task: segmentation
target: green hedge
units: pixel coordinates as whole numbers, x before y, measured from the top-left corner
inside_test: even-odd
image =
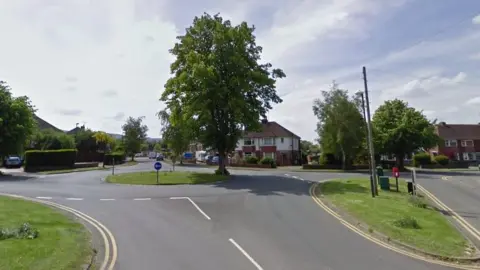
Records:
[[[417,167],[427,165],[432,163],[432,161],[431,156],[427,153],[418,153],[413,156],[413,163],[414,167]]]
[[[77,149],[61,149],[59,150],[30,150],[25,152],[25,171],[34,171],[42,167],[73,168],[75,163]]]
[[[273,168],[277,168],[275,160],[269,157],[265,157],[261,159],[258,163],[259,164],[265,165],[269,165]]]
[[[114,160],[115,160],[115,164],[123,164],[125,161],[126,157],[125,153],[121,152],[113,152],[115,153],[105,154],[104,157],[104,165],[112,165]]]

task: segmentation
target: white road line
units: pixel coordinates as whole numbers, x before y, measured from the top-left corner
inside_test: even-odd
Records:
[[[287,174],[283,174],[288,177],[291,175]]]
[[[42,197],[40,196],[35,198],[39,199],[50,200],[53,198],[51,197]]]
[[[197,204],[192,200],[188,197],[172,197],[169,199],[176,200],[182,199],[187,200],[202,214],[207,220],[211,220],[211,219]]]
[[[66,200],[78,201],[82,201],[84,199],[82,198],[66,198]]]
[[[297,179],[300,177],[294,176],[291,177]]]
[[[244,256],[259,270],[263,270],[263,269],[248,253],[237,243],[231,237],[229,240]]]
[[[113,201],[116,199],[108,198],[106,199],[100,199],[100,201]]]
[[[139,201],[144,201],[151,200],[151,198],[135,198],[132,200]]]

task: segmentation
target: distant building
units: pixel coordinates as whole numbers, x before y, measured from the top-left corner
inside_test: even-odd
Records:
[[[447,156],[451,159],[469,161],[480,161],[480,124],[449,124],[442,122],[436,126],[436,132],[442,140],[440,144],[428,151],[435,156],[441,154]]]

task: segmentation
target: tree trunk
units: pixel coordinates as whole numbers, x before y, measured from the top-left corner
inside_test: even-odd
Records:
[[[404,153],[398,153],[400,154],[395,154],[396,158],[396,163],[399,170],[403,170],[404,168],[404,157],[405,157]]]
[[[346,155],[344,150],[342,146],[341,148],[342,160],[342,170],[346,170]]]
[[[219,166],[218,171],[219,169],[220,174],[225,175],[225,153],[219,153]]]

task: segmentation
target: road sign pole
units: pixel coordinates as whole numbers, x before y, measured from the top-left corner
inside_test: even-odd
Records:
[[[396,178],[396,191],[399,192],[399,185],[398,180],[398,176],[394,178]]]
[[[114,175],[115,171],[115,158],[112,158],[113,163],[112,168],[112,175]]]
[[[156,173],[156,183],[158,186],[159,182],[159,170],[157,170]]]

